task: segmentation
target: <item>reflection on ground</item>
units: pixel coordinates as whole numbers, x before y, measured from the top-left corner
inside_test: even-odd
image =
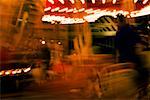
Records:
[[[82,99],[91,100],[97,100],[101,98],[102,100],[106,100],[110,99],[114,100],[119,99],[126,99],[124,100],[132,99],[134,100],[136,97],[135,93],[136,89],[135,85],[133,80],[137,73],[132,69],[134,65],[130,63],[114,63],[113,59],[111,55],[91,55],[93,56],[83,57],[72,57],[71,61],[67,60],[68,61],[58,62],[57,64],[53,65],[53,70],[49,70],[49,77],[45,80],[40,79],[39,75],[33,77],[33,80],[37,79],[41,82],[33,81],[30,85],[25,87],[24,89],[19,91],[15,93],[2,94],[2,99],[16,99],[21,99],[25,100],[30,99],[36,100],[35,99],[39,100],[43,99],[48,100],[84,100]],[[41,69],[32,69],[36,72],[33,73],[43,74],[39,70]],[[76,56],[78,55],[73,55]]]

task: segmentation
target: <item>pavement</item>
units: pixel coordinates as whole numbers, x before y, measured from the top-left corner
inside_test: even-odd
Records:
[[[112,82],[111,80],[108,85],[105,94],[107,95],[103,95],[100,99],[96,94],[96,92],[90,87],[97,86],[94,82],[95,85],[91,85],[94,83],[90,83],[90,85],[88,85],[89,80],[86,79],[83,72],[79,73],[77,74],[79,75],[68,77],[70,78],[62,77],[57,77],[54,79],[45,80],[42,84],[39,85],[33,82],[29,85],[23,88],[25,89],[21,90],[11,93],[1,94],[1,100],[137,100],[123,97],[123,95],[130,92],[132,87],[130,83],[130,80],[126,79],[124,75],[122,76],[119,75],[120,79],[116,76],[112,78]],[[142,99],[145,100],[150,100],[150,98],[146,99]],[[109,91],[108,93],[107,91],[108,89]],[[150,90],[149,93],[150,95]],[[114,94],[116,95],[113,95]]]
[[[40,99],[47,100],[83,100],[85,99],[88,100],[92,99],[90,98],[85,95],[84,96],[83,90],[84,90],[80,84],[79,86],[80,82],[75,81],[62,78],[58,78],[60,79],[50,80],[48,80],[43,83],[40,85],[38,85],[35,83],[30,84],[29,86],[24,89],[24,90],[13,93],[6,94],[2,94],[1,96],[1,100],[42,100]]]
[[[131,99],[124,98],[119,99],[116,97],[112,97],[114,96],[99,98],[95,95],[90,96],[86,94],[85,86],[86,86],[85,82],[84,82],[85,80],[78,81],[73,79],[58,78],[60,79],[48,80],[47,80],[40,85],[33,83],[26,87],[24,90],[13,93],[6,94],[2,94],[1,96],[1,100],[131,100]],[[145,100],[150,100],[150,99],[142,99]],[[132,99],[133,100],[135,100],[136,99]]]

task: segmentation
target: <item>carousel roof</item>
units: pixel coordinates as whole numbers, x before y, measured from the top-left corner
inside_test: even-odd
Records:
[[[130,18],[131,17],[136,17],[150,14],[150,0],[111,0],[46,0],[46,5],[44,11],[45,12],[43,18],[42,16],[42,21],[44,21],[49,22],[53,24],[57,23],[62,24],[70,24],[79,23],[83,23],[87,21],[90,22],[94,22],[100,17],[105,15],[109,15],[115,17],[116,17],[117,14],[120,13]]]

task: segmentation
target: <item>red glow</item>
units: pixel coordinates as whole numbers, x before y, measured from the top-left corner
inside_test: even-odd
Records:
[[[135,4],[134,1],[122,0],[117,0],[115,1],[117,2],[113,3],[114,0],[106,0],[105,4],[104,2],[103,4],[101,0],[95,0],[96,3],[92,3],[92,0],[87,0],[83,5],[80,0],[77,3],[76,1],[72,4],[70,0],[65,0],[60,2],[60,0],[47,0],[45,10],[44,8],[45,14],[42,19],[42,21],[52,22],[50,23],[54,24],[55,21],[60,21],[60,24],[66,24],[77,23],[81,23],[85,22],[85,20],[89,22],[93,22],[98,19],[96,18],[105,15],[110,15],[114,17],[116,17],[117,13],[121,13],[126,16],[127,14],[129,15],[134,12],[138,12],[146,7],[150,4],[150,1],[145,1],[145,3],[143,0],[137,1]],[[92,17],[93,20],[89,19],[89,17]],[[77,20],[74,18],[77,18],[81,20]],[[149,13],[144,13],[147,14]],[[135,15],[138,16],[140,15]],[[134,17],[136,16],[131,16]],[[144,2],[144,4],[142,3]],[[68,20],[69,19],[71,20]],[[67,21],[64,21],[65,20]]]
[[[85,2],[87,3],[83,4],[79,2],[77,3],[76,1],[73,5],[69,0],[64,0],[64,4],[63,4],[58,0],[53,0],[54,2],[54,4],[51,3],[47,0],[46,3],[45,9],[46,8],[51,7],[51,9],[53,9],[57,7],[61,8],[60,9],[60,10],[67,7],[69,9],[75,8],[79,9],[83,8],[88,9],[92,8],[94,9],[98,9],[105,10],[103,9],[108,10],[127,10],[120,7],[125,4],[120,3],[123,1],[121,0],[117,0],[117,1],[114,5],[113,2],[110,0],[109,1],[109,2],[106,0],[106,3],[105,4],[101,4],[103,3],[99,0],[95,0],[96,4],[95,2],[93,5],[92,0],[91,1],[89,0]],[[67,13],[65,12],[51,12],[51,10],[48,11],[47,12],[46,10],[45,15],[49,14],[54,15],[65,16],[63,15],[68,16],[70,14],[74,13],[72,12]],[[150,1],[149,1],[145,4],[144,5],[142,0],[141,2],[139,2],[135,3],[135,10],[138,10],[149,4],[150,4]]]

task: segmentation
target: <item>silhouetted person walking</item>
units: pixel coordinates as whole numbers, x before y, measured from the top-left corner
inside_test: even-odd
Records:
[[[50,53],[51,53],[49,48],[48,48],[47,44],[40,44],[37,52],[36,55],[35,68],[32,69],[32,74],[34,78],[36,83],[39,85],[43,84],[48,77],[48,70],[50,66],[49,67],[50,57]]]
[[[148,78],[149,77],[148,73],[149,74],[148,70],[144,67],[144,64],[139,53],[138,52],[138,47],[140,46],[141,42],[141,40],[139,34],[136,32],[135,31],[131,26],[127,24],[125,18],[122,14],[118,14],[117,18],[118,22],[118,30],[116,34],[115,40],[116,52],[117,50],[116,55],[118,55],[119,62],[122,63],[127,62],[131,62],[135,64],[135,69],[138,73],[138,75],[135,81],[136,85],[142,90],[139,92],[143,94],[141,95],[147,95]]]
[[[47,43],[43,44],[41,46],[39,55],[42,62],[42,68],[44,72],[45,76],[46,79],[48,76],[48,70],[50,66],[50,62],[51,54],[50,48],[48,47]]]

